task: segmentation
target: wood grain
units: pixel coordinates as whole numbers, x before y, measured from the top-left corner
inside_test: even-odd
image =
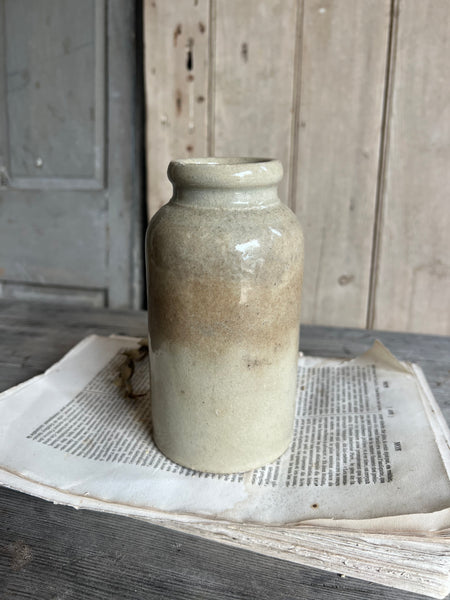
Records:
[[[214,110],[214,154],[218,156],[266,156],[280,159],[283,164],[285,174],[279,189],[281,200],[289,204],[288,189],[290,170],[291,139],[293,104],[293,91],[297,13],[297,0],[250,0],[243,2],[237,0],[217,1],[216,12]]]
[[[450,114],[448,69],[450,53],[450,37],[449,33],[450,5],[446,0],[437,0],[431,3],[415,0],[399,3],[397,50],[394,64],[392,105],[388,133],[388,150],[380,239],[380,249],[376,285],[374,327],[442,334],[450,334],[450,219],[449,202],[450,180]]]
[[[271,558],[128,518],[59,506],[10,490],[0,489],[0,508],[3,518],[0,523],[0,591],[5,599],[14,598],[78,600],[83,597],[98,600],[134,600],[142,598],[150,600],[284,600],[289,599],[316,600],[335,599],[356,600],[363,597],[369,600],[426,600],[423,596],[384,587]]]
[[[182,600],[187,599],[281,600],[301,598],[305,600],[337,599],[356,600],[361,598],[395,600],[419,600],[425,597],[282,561],[129,518],[89,511],[78,511],[10,490],[0,488],[0,597],[18,598],[79,600],[83,598],[132,600],[137,598]],[[113,332],[139,336],[145,335],[147,315],[143,312],[65,307],[0,300],[0,390],[24,380],[48,367],[88,333],[108,334]],[[302,349],[311,355],[350,356],[365,351],[377,336],[400,358],[414,360],[422,365],[438,401],[449,398],[448,357],[450,350],[450,338],[314,326],[304,326],[302,330]],[[445,411],[450,418],[450,405]]]
[[[209,63],[209,0],[145,0],[144,7],[146,92],[147,118],[147,204],[149,217],[171,198],[171,186],[166,176],[167,166],[171,159],[193,156],[206,156],[207,150]]]
[[[390,1],[352,0],[345,2],[306,0],[304,7],[301,73],[299,78],[300,110],[298,128],[298,155],[295,185],[296,210],[305,231],[305,273],[302,316],[303,322],[345,326],[365,326],[369,287],[373,228],[377,183],[377,179],[390,9]]]

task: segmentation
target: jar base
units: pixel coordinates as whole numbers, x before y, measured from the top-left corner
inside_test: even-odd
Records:
[[[274,462],[286,452],[290,446],[292,440],[290,438],[282,448],[282,449],[257,461],[242,462],[242,463],[231,465],[212,465],[200,460],[198,461],[193,460],[192,462],[175,456],[171,456],[167,453],[160,446],[156,440],[154,441],[159,450],[166,458],[180,466],[201,472],[222,475],[226,475],[249,472],[268,465]]]

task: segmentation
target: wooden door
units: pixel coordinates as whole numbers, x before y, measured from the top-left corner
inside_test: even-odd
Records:
[[[140,307],[142,299],[142,239],[143,217],[139,152],[139,103],[135,54],[135,3],[124,0],[0,0],[0,25],[2,45],[0,52],[0,297],[13,297],[112,307]]]

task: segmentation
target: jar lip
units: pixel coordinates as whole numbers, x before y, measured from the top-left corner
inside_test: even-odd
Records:
[[[168,177],[175,186],[206,188],[220,187],[233,188],[242,188],[275,186],[283,177],[283,167],[279,160],[271,158],[247,157],[205,157],[203,158],[190,158],[171,161],[168,168]]]

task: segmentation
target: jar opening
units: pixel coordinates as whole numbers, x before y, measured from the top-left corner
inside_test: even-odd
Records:
[[[181,165],[209,165],[213,166],[228,165],[244,165],[275,162],[275,159],[265,158],[241,157],[206,157],[204,158],[194,158],[175,160],[171,162]]]
[[[252,188],[276,186],[282,178],[283,168],[279,160],[269,158],[241,157],[206,157],[175,160],[169,164],[168,176],[174,186],[202,188]]]

